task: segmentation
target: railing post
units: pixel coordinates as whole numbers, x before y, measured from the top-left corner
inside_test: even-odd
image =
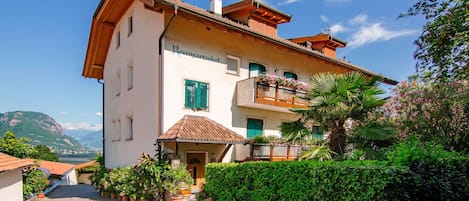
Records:
[[[269,158],[270,156],[270,161],[274,160],[273,159],[274,149],[273,145],[270,145],[270,154]]]
[[[274,98],[275,102],[278,102],[278,92],[279,90],[278,83],[275,88],[275,100]]]

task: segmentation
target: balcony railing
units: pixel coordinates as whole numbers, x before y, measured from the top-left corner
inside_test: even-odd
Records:
[[[301,98],[306,97],[307,93],[304,91],[276,84],[266,83],[268,82],[262,82],[257,78],[250,78],[245,80],[239,81],[237,84],[237,105],[247,107],[283,112],[290,112],[289,109],[294,108],[306,108],[308,102]]]
[[[290,108],[294,107],[298,107],[302,108],[307,107],[307,102],[301,98],[306,98],[306,92],[302,91],[295,90],[291,88],[286,87],[277,85],[273,85],[266,83],[256,82],[256,96],[255,103],[267,104],[275,106],[286,107]]]

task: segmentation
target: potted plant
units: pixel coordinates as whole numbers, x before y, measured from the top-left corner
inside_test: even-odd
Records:
[[[170,168],[166,170],[163,174],[164,178],[163,183],[163,188],[168,191],[169,191],[170,195],[170,199],[174,201],[182,200],[183,198],[177,193],[179,192],[181,188],[188,188],[187,185],[188,184],[192,183],[192,178],[189,172],[185,169],[185,165],[180,164],[179,167],[175,168]]]

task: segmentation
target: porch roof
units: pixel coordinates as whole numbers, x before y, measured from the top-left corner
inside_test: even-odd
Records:
[[[206,117],[197,116],[189,115],[185,115],[185,116],[171,127],[171,128],[158,138],[159,141],[180,142],[200,143],[219,144],[243,144],[248,142],[248,140],[240,135],[216,122]]]

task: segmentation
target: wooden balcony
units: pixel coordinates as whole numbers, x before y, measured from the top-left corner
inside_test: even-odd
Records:
[[[307,102],[300,97],[306,97],[306,92],[297,90],[291,88],[267,83],[263,83],[259,82],[257,78],[250,78],[245,80],[239,81],[237,84],[237,104],[238,106],[269,110],[273,111],[284,112],[290,113],[289,109],[294,108],[307,108]]]

